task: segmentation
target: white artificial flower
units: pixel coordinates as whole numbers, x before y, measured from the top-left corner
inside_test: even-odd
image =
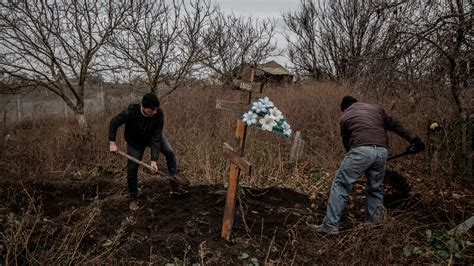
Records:
[[[269,131],[273,131],[273,127],[277,125],[276,121],[274,120],[272,116],[268,115],[265,115],[265,117],[259,120],[260,124],[262,125],[262,129],[265,130]]]
[[[251,109],[255,111],[257,113],[268,113],[268,110],[266,109],[266,105],[263,103],[259,101],[255,101],[257,102],[253,102],[253,105]]]
[[[274,105],[272,101],[270,101],[270,100],[266,95],[264,98],[260,98],[259,101],[260,102],[266,107],[269,108],[274,107]]]
[[[263,97],[252,103],[251,110],[246,113],[242,114],[242,121],[249,126],[253,125],[257,125],[260,129],[281,134],[283,134],[286,138],[290,138],[292,133],[291,127],[286,121],[281,111],[276,108],[272,101],[267,97]]]
[[[249,111],[243,115],[242,121],[248,125],[249,126],[253,125],[257,123],[257,114],[251,111]]]
[[[271,109],[270,110],[270,114],[273,118],[274,120],[278,122],[282,117],[283,119],[282,112],[275,107]]]

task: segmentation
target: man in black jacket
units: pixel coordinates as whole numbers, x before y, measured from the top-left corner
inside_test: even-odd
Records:
[[[354,183],[362,175],[366,175],[367,179],[366,192],[366,202],[365,217],[368,222],[377,222],[381,217],[380,208],[383,204],[383,194],[382,187],[388,153],[388,139],[387,130],[392,131],[408,141],[411,145],[406,148],[411,154],[424,150],[425,146],[418,136],[405,129],[398,120],[387,114],[382,107],[359,102],[352,96],[346,96],[342,99],[341,106],[342,115],[340,122],[342,141],[347,153],[338,170],[332,184],[325,217],[321,225],[310,225],[311,228],[318,232],[329,233],[337,233],[339,229],[339,222],[341,218]]]
[[[125,124],[124,136],[127,143],[127,153],[136,159],[141,160],[147,146],[151,148],[151,166],[155,173],[158,171],[157,160],[160,152],[164,153],[167,161],[169,175],[176,175],[176,158],[170,144],[163,135],[164,116],[157,96],[153,93],[144,94],[141,104],[130,104],[127,108],[111,119],[109,127],[109,150],[112,152],[118,152],[118,147],[115,141],[118,128],[123,124]],[[127,178],[128,190],[130,198],[130,210],[138,210],[138,185],[137,176],[139,164],[128,160],[127,163]],[[178,194],[183,194],[188,193],[174,181],[171,181],[171,193]]]

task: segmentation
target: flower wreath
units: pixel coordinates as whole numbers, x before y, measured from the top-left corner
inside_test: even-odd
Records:
[[[287,123],[285,118],[280,110],[276,108],[272,101],[267,97],[263,97],[252,103],[252,107],[248,112],[244,113],[241,120],[249,126],[254,125],[263,130],[274,132],[281,134],[286,138],[290,138],[292,133],[291,126]]]

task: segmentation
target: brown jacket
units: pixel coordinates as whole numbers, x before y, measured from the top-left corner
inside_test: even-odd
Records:
[[[387,130],[395,133],[409,142],[413,141],[417,136],[404,128],[398,120],[387,114],[382,107],[368,104],[360,102],[356,102],[346,109],[344,113],[342,114],[340,122],[341,134],[344,147],[348,151],[352,148],[367,145],[376,145],[388,148],[388,141]]]

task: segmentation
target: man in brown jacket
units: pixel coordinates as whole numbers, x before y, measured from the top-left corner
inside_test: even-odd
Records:
[[[381,217],[379,205],[383,205],[383,192],[381,187],[383,183],[386,163],[388,154],[388,141],[387,130],[394,132],[411,143],[406,149],[411,153],[416,153],[424,150],[425,145],[418,136],[405,129],[398,120],[386,113],[382,107],[359,102],[353,96],[345,96],[341,102],[341,108],[342,114],[340,122],[342,141],[347,153],[338,170],[332,184],[325,217],[321,225],[309,225],[315,232],[332,233],[338,233],[340,221],[352,188],[358,177],[365,174],[367,178],[365,218],[368,222],[377,222]]]

